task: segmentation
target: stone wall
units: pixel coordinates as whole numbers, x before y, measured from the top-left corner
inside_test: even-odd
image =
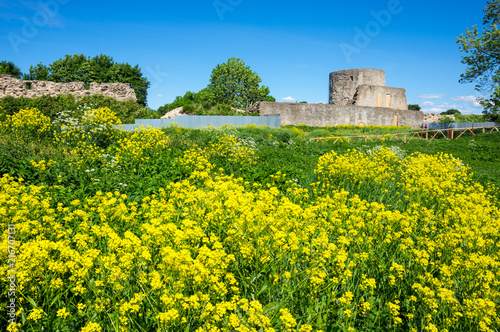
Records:
[[[79,82],[59,83],[50,81],[24,80],[15,78],[9,75],[0,74],[0,98],[7,96],[20,97],[22,96],[31,98],[46,95],[55,96],[61,94],[71,94],[75,96],[83,96],[99,94],[114,98],[120,101],[131,99],[137,101],[135,92],[128,83],[97,83],[93,82],[89,84],[89,89],[85,89],[84,82]]]
[[[405,89],[381,86],[367,85],[363,85],[358,87],[355,97],[354,104],[355,106],[378,107],[383,107],[396,109],[407,110],[407,101],[405,93]]]
[[[411,126],[415,128],[420,128],[423,122],[423,112],[396,109],[381,107],[367,107],[344,105],[291,103],[262,102],[260,106],[260,115],[266,115],[281,114],[281,125],[295,125],[304,124],[319,127],[348,124],[349,125],[372,125],[387,126],[391,125],[404,126]]]

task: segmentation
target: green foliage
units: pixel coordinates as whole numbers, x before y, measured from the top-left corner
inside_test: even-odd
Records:
[[[16,66],[13,62],[1,61],[0,64],[0,74],[8,74],[16,78],[20,79],[22,76],[22,72],[20,68]]]
[[[176,108],[180,107],[184,107],[188,105],[198,104],[203,106],[204,109],[208,109],[214,105],[211,101],[211,95],[210,91],[206,88],[205,88],[196,93],[188,91],[182,96],[177,96],[173,102],[169,104],[159,107],[157,111],[161,114],[164,114]]]
[[[455,122],[485,122],[488,120],[487,119],[484,115],[478,114],[460,114],[455,116]]]
[[[478,98],[479,103],[483,105],[484,109],[483,113],[491,118],[491,120],[497,120],[499,116],[500,104],[500,30],[498,26],[500,22],[500,0],[489,0],[484,10],[485,14],[483,21],[483,26],[480,31],[476,24],[470,29],[466,29],[466,33],[461,35],[457,40],[461,51],[467,54],[462,57],[462,63],[467,65],[466,72],[461,75],[460,83],[466,83],[476,82],[476,89],[479,91],[492,91],[491,96],[484,98]]]
[[[63,111],[71,111],[73,116],[78,117],[83,115],[82,109],[107,107],[115,111],[120,119],[122,123],[133,123],[135,119],[148,118],[159,118],[160,114],[144,106],[138,104],[131,100],[123,101],[118,101],[113,98],[100,95],[85,96],[80,98],[76,98],[72,95],[58,95],[56,96],[45,95],[35,98],[28,98],[22,97],[16,98],[9,96],[0,99],[0,106],[5,110],[6,114],[12,115],[21,109],[32,108],[36,108],[45,115],[49,117],[53,120],[57,118],[58,114]]]
[[[409,110],[420,111],[421,107],[417,104],[409,104],[408,107]]]
[[[252,71],[249,66],[245,66],[245,64],[241,59],[232,57],[225,63],[217,65],[212,72],[208,89],[212,94],[212,99],[215,104],[227,104],[237,108],[245,108],[251,103],[259,101],[275,101],[275,98],[269,95],[270,91],[267,86],[259,86],[261,79],[256,72]]]
[[[474,122],[485,122],[488,120],[484,115],[478,114],[457,114],[456,116],[455,114],[455,119],[449,118],[451,117],[446,117],[440,120],[440,123],[453,123]]]
[[[455,109],[449,109],[446,111],[444,111],[439,114],[443,115],[459,115],[462,113],[459,110]]]
[[[29,72],[24,78],[30,80],[45,80],[57,82],[83,82],[87,85],[92,82],[103,83],[112,83],[116,82],[123,83],[129,83],[134,90],[139,104],[146,105],[147,95],[147,90],[151,83],[142,74],[140,69],[137,64],[134,68],[127,63],[114,63],[113,58],[102,54],[91,58],[81,54],[67,55],[47,66],[40,63],[35,66],[30,66]]]
[[[443,118],[438,122],[443,123],[451,123],[456,122],[453,118],[449,117],[447,117],[447,116]]]
[[[490,98],[478,98],[478,102],[484,107],[483,113],[487,119],[491,121],[500,122],[500,86],[496,86],[494,92],[490,96]]]

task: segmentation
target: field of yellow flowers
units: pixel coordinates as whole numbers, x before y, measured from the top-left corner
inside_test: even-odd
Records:
[[[196,144],[186,135],[173,139],[164,130],[148,129],[126,132],[115,129],[118,120],[110,109],[89,110],[77,126],[57,124],[34,109],[23,110],[11,116],[0,114],[0,136],[27,147],[26,178],[6,173],[0,177],[1,273],[0,329],[8,331],[305,331],[498,331],[500,327],[500,210],[496,189],[472,181],[470,168],[452,155],[415,153],[405,156],[388,146],[327,152],[318,158],[312,181],[305,187],[283,172],[276,172],[263,181],[234,176],[236,170],[257,169],[262,165],[254,142],[214,128],[205,145]]]

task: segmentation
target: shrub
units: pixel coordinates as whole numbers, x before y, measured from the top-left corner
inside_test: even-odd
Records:
[[[42,114],[56,120],[58,113],[65,111],[70,111],[72,116],[79,118],[83,115],[83,110],[91,108],[94,109],[105,107],[112,109],[117,115],[122,123],[133,123],[134,119],[143,118],[159,118],[160,114],[148,108],[138,104],[132,100],[123,101],[119,101],[113,98],[100,95],[94,95],[77,98],[72,95],[59,95],[55,96],[45,95],[40,97],[30,98],[22,97],[16,98],[9,96],[0,99],[0,107],[3,107],[6,113],[11,115],[17,112],[21,109],[37,108]]]

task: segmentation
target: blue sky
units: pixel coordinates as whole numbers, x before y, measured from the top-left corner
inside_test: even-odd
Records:
[[[482,94],[474,90],[474,84],[459,84],[460,74],[465,71],[456,39],[466,28],[482,22],[486,0],[466,1],[395,0],[373,1],[289,1],[277,2],[254,0],[131,1],[123,0],[119,2],[62,0],[0,0],[0,60],[12,61],[26,73],[30,66],[41,62],[47,65],[67,54],[84,54],[92,57],[101,53],[113,57],[114,61],[138,65],[152,83],[148,93],[148,105],[154,109],[173,101],[175,97],[189,91],[197,92],[207,85],[213,68],[231,57],[239,57],[259,75],[277,101],[328,102],[328,74],[333,71],[355,68],[376,68],[386,71],[386,86],[406,88],[408,103],[421,105],[424,112],[440,112],[454,107],[465,113],[482,113],[481,109],[474,99]]]

